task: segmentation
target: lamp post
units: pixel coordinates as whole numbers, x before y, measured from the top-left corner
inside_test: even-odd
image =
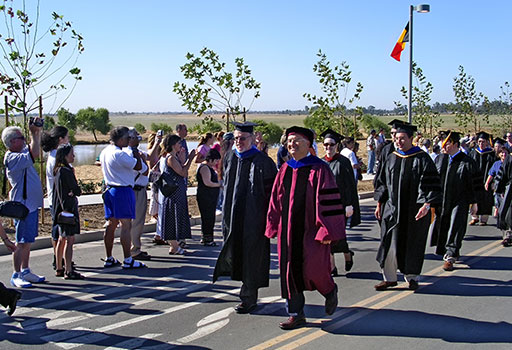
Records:
[[[413,67],[413,12],[415,11],[421,13],[426,13],[430,12],[430,5],[426,4],[416,5],[410,5],[409,33],[410,54],[409,71],[409,79],[408,102],[408,122],[412,124],[412,79],[413,71],[412,73]]]

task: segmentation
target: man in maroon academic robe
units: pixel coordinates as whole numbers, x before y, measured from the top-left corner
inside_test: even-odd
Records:
[[[281,329],[291,329],[304,325],[306,321],[303,309],[305,302],[303,290],[318,290],[325,298],[325,312],[330,315],[334,313],[338,304],[337,287],[331,276],[330,255],[330,243],[345,238],[345,213],[334,177],[328,165],[317,157],[307,154],[313,142],[313,134],[311,130],[300,127],[292,127],[286,130],[287,146],[292,159],[283,164],[279,171],[273,186],[269,208],[265,235],[270,238],[278,237],[278,247],[282,296],[287,302],[287,310],[290,316],[287,321],[280,323]]]

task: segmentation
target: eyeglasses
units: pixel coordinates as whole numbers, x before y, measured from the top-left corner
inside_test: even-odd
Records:
[[[333,147],[337,145],[334,143],[324,143],[323,145],[326,147]]]
[[[242,142],[247,140],[249,138],[247,137],[241,136],[237,136],[233,138],[237,141],[242,141]]]

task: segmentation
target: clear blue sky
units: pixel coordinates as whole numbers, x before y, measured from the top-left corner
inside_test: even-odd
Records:
[[[179,68],[185,61],[185,53],[196,52],[206,46],[216,51],[225,62],[231,65],[235,57],[243,57],[252,70],[254,77],[262,84],[261,97],[253,104],[253,110],[303,109],[308,103],[302,96],[304,92],[318,93],[318,81],[312,70],[318,49],[322,49],[333,64],[345,61],[351,66],[353,82],[350,93],[358,80],[363,83],[364,89],[359,105],[393,109],[395,99],[404,102],[400,93],[400,87],[408,84],[408,45],[402,54],[402,63],[389,57],[393,47],[408,20],[410,2],[398,0],[334,1],[319,0],[313,1],[241,1],[107,0],[42,0],[41,13],[48,14],[55,11],[64,15],[84,37],[85,50],[78,63],[84,77],[65,106],[73,111],[89,106],[106,108],[111,111],[156,112],[185,110],[172,90],[173,81],[183,80]],[[493,99],[497,98],[502,84],[511,79],[510,15],[512,8],[512,1],[458,1],[430,0],[431,13],[414,15],[414,57],[434,87],[433,102],[453,102],[452,85],[460,64],[476,79],[477,89]]]

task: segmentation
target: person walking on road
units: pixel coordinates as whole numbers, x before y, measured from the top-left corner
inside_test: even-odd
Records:
[[[292,158],[282,165],[278,173],[272,189],[265,234],[269,238],[277,237],[281,286],[281,296],[286,299],[286,305],[289,319],[279,324],[280,328],[288,330],[303,326],[306,322],[304,311],[305,300],[303,291],[308,290],[318,290],[325,298],[325,312],[329,315],[333,314],[338,304],[338,289],[331,275],[331,243],[345,238],[345,211],[341,203],[339,191],[332,172],[328,165],[316,156],[308,155],[314,136],[310,129],[294,126],[286,130],[288,150]]]
[[[441,178],[441,185],[443,192],[443,200],[439,212],[435,211],[437,216],[431,241],[433,246],[436,246],[436,254],[442,255],[444,261],[443,270],[448,271],[453,271],[455,262],[459,259],[463,239],[466,233],[468,216],[470,205],[472,214],[476,213],[477,209],[476,199],[478,191],[483,190],[478,174],[478,169],[474,160],[460,150],[460,133],[451,131],[445,131],[446,137],[442,144],[444,153],[437,157],[435,163]]]
[[[106,187],[106,189],[103,195],[105,214],[105,218],[108,222],[104,236],[104,240],[106,255],[104,262],[104,267],[106,268],[122,264],[112,256],[115,230],[120,222],[121,226],[121,243],[123,251],[124,259],[122,266],[124,269],[141,268],[146,266],[146,265],[132,258],[130,250],[131,246],[131,238],[130,234],[132,221],[135,217],[135,194],[133,189],[135,177],[133,172],[143,169],[143,162],[138,152],[135,149],[132,156],[122,150],[129,145],[129,130],[127,127],[119,126],[111,130],[110,134],[111,144],[104,149],[100,155],[100,161]]]
[[[271,189],[277,170],[276,166],[272,159],[257,149],[254,145],[254,128],[255,124],[250,122],[242,123],[234,122],[234,127],[235,150],[226,154],[224,160],[225,168],[223,172],[224,189],[223,214],[223,228],[224,244],[217,260],[213,277],[214,283],[220,276],[229,276],[232,280],[243,281],[239,296],[241,301],[235,308],[236,312],[242,314],[250,313],[257,307],[258,289],[269,285],[270,254],[270,240],[264,236],[267,212]]]
[[[373,287],[378,291],[382,291],[397,285],[397,268],[403,273],[409,285],[409,289],[414,290],[418,288],[418,282],[424,260],[424,255],[431,218],[431,205],[439,205],[442,200],[442,195],[439,176],[436,168],[430,156],[412,144],[412,136],[417,127],[410,125],[396,125],[396,142],[397,150],[388,156],[376,182],[377,186],[376,193],[378,201],[375,213],[376,218],[381,221],[381,240],[377,255],[377,259],[382,269],[384,280]]]

